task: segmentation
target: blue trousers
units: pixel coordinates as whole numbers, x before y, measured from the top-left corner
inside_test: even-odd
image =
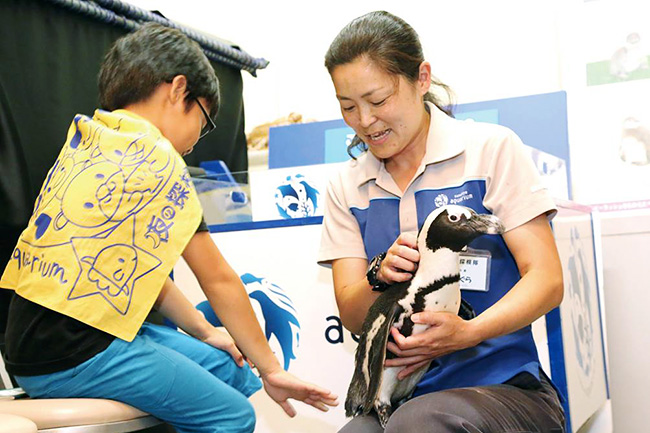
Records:
[[[254,431],[255,413],[247,398],[261,388],[261,382],[248,366],[238,367],[229,354],[170,328],[145,323],[133,341],[127,342],[116,338],[107,349],[82,364],[67,370],[40,376],[22,376],[15,379],[32,398],[104,398],[123,402],[150,414],[174,426],[178,433],[217,433],[226,432],[249,433]]]

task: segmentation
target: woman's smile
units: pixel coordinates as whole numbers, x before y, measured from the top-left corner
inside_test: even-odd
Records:
[[[390,129],[386,129],[381,131],[370,134],[367,134],[366,137],[369,141],[365,144],[380,145],[384,143],[388,140],[388,139],[392,130]]]

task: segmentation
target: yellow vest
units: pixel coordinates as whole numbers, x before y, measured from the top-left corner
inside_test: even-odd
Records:
[[[42,187],[28,226],[22,233],[0,280],[0,287],[11,289],[23,297],[127,341],[132,341],[155,302],[165,280],[199,225],[202,211],[183,159],[159,130],[146,120],[124,109],[111,112],[97,110],[93,118],[77,114],[69,129],[66,142]]]

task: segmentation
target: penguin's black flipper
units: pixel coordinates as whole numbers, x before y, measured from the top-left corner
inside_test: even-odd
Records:
[[[373,381],[381,381],[381,374],[373,376],[371,372],[369,358],[373,357],[375,337],[379,331],[380,333],[379,324],[385,321],[386,314],[383,309],[391,306],[390,288],[379,296],[370,308],[363,323],[355,356],[355,368],[351,382],[349,386],[345,404],[346,416],[351,417],[361,415],[367,415],[373,408],[373,404],[366,404],[367,397],[370,393],[370,387]]]
[[[370,308],[363,324],[355,356],[355,368],[346,399],[345,404],[346,417],[366,415],[372,411],[374,406],[374,400],[381,383],[383,365],[386,354],[386,346],[391,327],[395,319],[394,308],[409,283],[399,283],[391,286],[379,296]]]
[[[461,298],[461,302],[460,307],[458,314],[462,319],[466,320],[470,320],[476,317],[476,314],[474,309],[469,302],[468,302]]]
[[[363,407],[365,397],[368,393],[368,384],[363,369],[364,361],[366,354],[367,341],[363,337],[365,333],[363,331],[359,340],[355,355],[355,368],[351,382],[348,391],[345,403],[345,412],[347,417],[351,417],[363,414],[367,414],[369,409]]]
[[[371,347],[368,353],[368,372],[371,379],[369,384],[367,396],[365,396],[364,409],[370,410],[374,408],[376,399],[381,388],[383,375],[384,365],[387,355],[387,351],[386,347],[390,336],[391,329],[396,319],[404,310],[398,303],[391,299],[387,306],[387,310],[383,314],[385,318],[374,336],[371,343]],[[381,304],[380,298],[378,298],[375,304]]]

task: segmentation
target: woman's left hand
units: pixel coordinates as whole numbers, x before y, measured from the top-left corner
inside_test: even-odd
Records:
[[[402,366],[406,367],[398,375],[398,379],[403,379],[425,365],[433,359],[456,351],[476,345],[479,341],[471,321],[466,321],[455,314],[447,312],[424,312],[414,314],[411,318],[415,324],[428,324],[430,328],[419,334],[405,337],[394,327],[391,331],[394,341],[387,344],[387,349],[399,357],[387,360],[384,366],[391,367]]]
[[[337,396],[330,391],[313,384],[304,381],[281,369],[262,376],[262,380],[264,385],[265,390],[272,399],[281,406],[284,411],[291,417],[296,416],[296,411],[293,406],[288,400],[289,398],[301,401],[314,407],[324,412],[329,410],[328,406],[338,406]]]

